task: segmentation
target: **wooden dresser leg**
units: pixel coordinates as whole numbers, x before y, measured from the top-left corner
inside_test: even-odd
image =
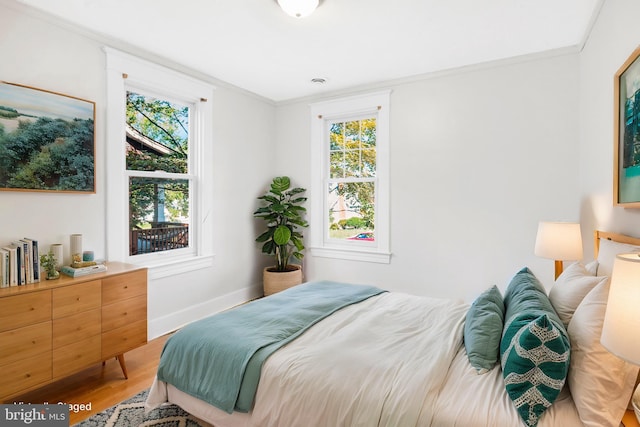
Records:
[[[120,354],[116,356],[117,359],[123,372],[125,379],[128,379],[128,375],[125,361],[124,354]]]

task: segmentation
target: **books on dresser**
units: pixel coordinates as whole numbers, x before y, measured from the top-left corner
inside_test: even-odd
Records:
[[[61,266],[60,271],[64,274],[73,277],[78,277],[107,271],[106,265],[102,264],[91,265],[91,266],[75,268],[71,266]]]
[[[40,282],[40,272],[39,251],[37,239],[25,238],[10,243],[10,244],[0,247],[0,288],[12,286],[18,286]]]

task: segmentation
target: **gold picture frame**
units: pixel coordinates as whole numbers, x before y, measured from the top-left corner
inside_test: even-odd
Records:
[[[640,59],[640,47],[637,47],[615,74],[614,83],[614,182],[613,190],[614,205],[629,208],[640,208]]]

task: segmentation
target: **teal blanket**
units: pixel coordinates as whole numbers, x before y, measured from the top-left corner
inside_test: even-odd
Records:
[[[263,362],[274,352],[297,337],[314,324],[340,309],[386,291],[375,287],[323,281],[303,284],[187,325],[168,339],[162,352],[157,375],[158,379],[171,384],[184,392],[207,402],[229,413],[234,411],[247,412],[252,408]]]

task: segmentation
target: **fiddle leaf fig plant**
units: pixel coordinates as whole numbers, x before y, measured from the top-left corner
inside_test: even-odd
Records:
[[[269,190],[259,198],[264,204],[253,213],[254,217],[265,219],[268,228],[256,238],[256,242],[262,243],[262,253],[269,255],[275,255],[276,264],[274,270],[280,272],[289,271],[289,262],[292,257],[298,260],[302,260],[304,247],[302,234],[299,229],[309,227],[303,216],[307,209],[300,205],[308,199],[301,194],[307,190],[299,187],[291,188],[290,178],[286,176],[274,177]]]

